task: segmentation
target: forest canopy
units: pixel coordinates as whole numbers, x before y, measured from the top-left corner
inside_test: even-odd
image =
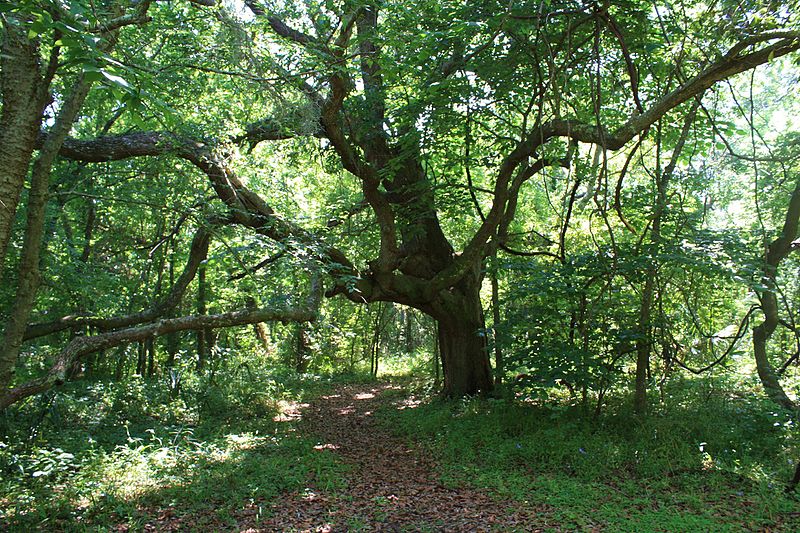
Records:
[[[676,372],[703,372],[738,361],[752,361],[768,397],[791,409],[799,349],[797,259],[800,194],[796,92],[800,43],[796,5],[790,2],[460,2],[106,1],[102,2],[26,0],[2,5],[2,124],[0,128],[0,269],[3,340],[0,355],[0,408],[88,372],[156,374],[181,365],[202,369],[234,349],[282,349],[301,372],[310,365],[353,368],[367,353],[377,373],[376,339],[394,327],[412,351],[430,336],[447,397],[489,392],[505,379],[532,390],[561,383],[599,408],[606,393],[632,386],[636,412],[647,411],[649,390]]]
[[[0,7],[0,530],[385,531],[568,530],[657,531],[800,530],[796,488],[800,480],[800,5],[795,0],[509,0],[16,0]]]

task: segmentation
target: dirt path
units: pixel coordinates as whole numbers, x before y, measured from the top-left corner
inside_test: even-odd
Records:
[[[334,393],[317,399],[300,413],[304,421],[302,427],[321,441],[318,447],[333,450],[343,461],[351,466],[346,490],[333,494],[326,494],[311,487],[303,494],[289,495],[274,507],[272,518],[260,527],[260,531],[299,531],[322,532],[357,531],[538,531],[536,517],[513,509],[512,505],[471,489],[452,489],[442,486],[435,472],[432,459],[419,450],[411,448],[376,424],[372,413],[388,400],[383,396],[391,385],[344,385]]]

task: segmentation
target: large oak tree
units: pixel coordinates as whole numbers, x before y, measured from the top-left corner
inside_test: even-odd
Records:
[[[248,79],[268,100],[278,94],[281,105],[264,106],[264,112],[233,135],[223,131],[198,132],[196,128],[128,132],[60,142],[61,157],[88,163],[151,157],[185,159],[205,175],[228,210],[223,222],[243,226],[290,247],[309,247],[329,275],[328,296],[340,295],[355,302],[391,301],[417,308],[437,320],[446,395],[456,396],[492,390],[481,295],[486,259],[498,253],[552,253],[546,249],[520,251],[511,231],[523,190],[537,173],[570,166],[578,153],[590,145],[599,159],[648,137],[657,122],[678,134],[696,120],[697,103],[720,82],[800,50],[800,37],[788,6],[744,2],[676,3],[614,2],[448,2],[262,2],[247,0],[237,21],[227,14],[217,16],[242,30],[241,58],[226,65],[212,59],[178,67],[212,76]],[[361,195],[345,213],[331,211],[332,218],[370,209],[375,224],[374,249],[368,236],[353,245],[336,232],[335,222],[325,238],[282,216],[238,176],[225,151],[249,149],[243,157],[257,157],[259,143],[311,137],[357,181]],[[647,345],[643,342],[637,362],[637,407],[646,406]],[[4,98],[3,117],[11,113],[18,100],[11,92]],[[21,157],[33,150],[29,131],[20,142]],[[5,46],[17,46],[14,33],[6,28]],[[209,1],[201,16],[213,17],[217,8]],[[38,139],[43,148],[55,133],[49,130]],[[232,323],[228,316],[219,325]]]

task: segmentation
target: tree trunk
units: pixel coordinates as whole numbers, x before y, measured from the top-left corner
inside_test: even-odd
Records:
[[[117,355],[114,373],[114,381],[120,381],[123,377],[125,373],[125,369],[127,364],[127,345],[120,345],[117,351]]]
[[[156,366],[155,368],[156,352],[156,348],[157,346],[154,339],[150,337],[145,343],[145,347],[147,355],[146,357],[147,361],[146,366],[146,374],[148,378],[152,378],[155,374]]]
[[[644,414],[648,408],[647,387],[650,377],[650,355],[653,339],[651,323],[653,302],[656,297],[656,284],[658,273],[658,256],[660,252],[662,239],[661,229],[662,219],[668,208],[668,192],[672,176],[691,129],[699,104],[699,99],[686,116],[680,136],[677,141],[670,160],[664,170],[660,169],[661,153],[661,122],[659,121],[657,131],[657,159],[655,175],[656,197],[652,218],[652,225],[649,242],[650,246],[648,264],[645,274],[646,278],[640,305],[639,322],[639,334],[636,344],[636,369],[635,390],[633,406],[636,414]]]
[[[648,403],[647,398],[648,371],[651,342],[650,328],[652,301],[654,293],[656,271],[652,265],[647,269],[645,286],[642,295],[639,318],[639,336],[636,341],[636,367],[634,400],[633,405],[635,413],[642,414],[646,412]]]
[[[765,392],[771,400],[787,409],[795,410],[797,406],[794,401],[788,396],[780,383],[778,376],[769,360],[767,349],[767,342],[776,329],[779,321],[777,299],[773,290],[763,292],[759,296],[765,320],[753,329],[753,346],[757,372]]]
[[[796,243],[800,221],[800,176],[798,176],[796,184],[788,205],[783,227],[780,236],[770,243],[765,251],[762,282],[766,289],[757,292],[765,320],[753,329],[753,338],[754,356],[759,377],[767,395],[770,399],[787,409],[797,409],[797,404],[786,393],[780,383],[779,379],[770,362],[767,351],[767,342],[775,331],[780,321],[778,301],[776,293],[777,287],[777,276],[780,263],[789,253],[800,248]]]
[[[0,280],[3,272],[4,259],[17,207],[40,127],[47,91],[44,80],[40,76],[40,55],[37,42],[26,37],[24,26],[13,20],[3,25],[2,46],[0,57],[0,87],[3,105],[0,120]]]
[[[207,330],[199,328],[196,332],[197,359],[196,368],[197,371],[202,371],[206,364],[208,357],[208,348]],[[207,315],[206,294],[206,267],[204,262],[198,269],[197,307],[197,315]]]
[[[295,360],[294,365],[296,373],[306,373],[310,359],[309,354],[309,341],[306,329],[303,324],[298,324],[296,329],[295,346]]]
[[[141,377],[145,377],[146,373],[146,352],[145,341],[140,341],[137,346],[137,365],[136,374],[140,375]]]
[[[166,344],[167,358],[165,366],[169,368],[175,367],[176,357],[179,350],[179,342],[180,344],[179,334],[173,333],[166,336]],[[175,287],[174,268],[174,252],[170,254],[169,267],[169,277],[170,287]],[[175,311],[173,307],[168,314],[168,318],[175,318]]]
[[[448,312],[437,315],[439,344],[443,368],[444,382],[443,394],[448,397],[458,397],[490,392],[493,388],[493,384],[488,356],[484,317],[480,299],[480,283],[471,283],[454,288],[446,297],[449,302],[442,308]]]
[[[0,351],[0,389],[6,388],[10,383],[22,344],[30,315],[33,308],[40,281],[39,262],[45,228],[46,207],[49,197],[49,182],[52,166],[63,142],[69,132],[88,93],[91,83],[86,81],[80,74],[70,94],[66,99],[57,116],[54,127],[41,149],[32,169],[31,182],[27,205],[27,220],[18,272],[17,288],[12,313],[3,333],[4,345]]]
[[[502,384],[504,369],[503,353],[498,338],[498,326],[501,321],[499,303],[499,285],[496,272],[490,273],[491,291],[491,297],[493,324],[493,329],[492,327],[494,346],[495,368],[495,375],[494,380],[496,386]]]
[[[434,387],[437,388],[440,386],[441,382],[440,376],[441,372],[441,354],[439,338],[439,331],[438,322],[434,322],[433,349],[433,359],[434,381]]]
[[[405,308],[403,314],[404,338],[405,348],[405,352],[408,354],[413,353],[414,349],[413,335],[412,332],[413,312],[411,308]]]

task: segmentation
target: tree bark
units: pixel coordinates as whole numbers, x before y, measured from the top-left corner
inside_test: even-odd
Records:
[[[295,332],[294,368],[297,373],[306,373],[310,359],[309,341],[306,329],[302,323],[298,323]]]
[[[40,72],[41,68],[39,48],[36,42],[28,39],[23,26],[6,22],[3,26],[3,41],[0,50],[0,89],[3,103],[0,118],[0,281],[2,278],[5,254],[10,238],[13,222],[41,124],[43,110],[47,96],[47,88]]]
[[[498,336],[498,326],[501,320],[500,312],[499,293],[499,284],[496,272],[492,272],[490,275],[493,325],[492,331],[493,336],[495,363],[495,374],[494,381],[495,385],[501,385],[503,380],[504,364],[503,355]]]
[[[197,315],[207,315],[206,288],[206,268],[205,263],[201,263],[198,271],[197,304]],[[208,357],[208,344],[207,331],[204,329],[198,329],[196,333],[197,361],[196,366],[196,371],[202,371],[205,367]]]
[[[800,248],[796,242],[800,220],[800,176],[799,176],[789,202],[783,227],[780,236],[770,243],[765,253],[763,271],[763,290],[758,291],[758,295],[765,321],[753,328],[753,338],[754,356],[759,377],[768,397],[778,404],[788,409],[797,409],[797,404],[785,392],[769,359],[767,351],[767,342],[777,328],[779,321],[779,310],[776,292],[776,280],[779,266],[782,260],[792,251]]]
[[[196,315],[170,319],[164,319],[148,324],[92,336],[77,336],[58,355],[55,362],[46,375],[5,391],[0,391],[0,411],[22,399],[45,391],[64,382],[67,378],[69,370],[75,363],[88,354],[133,342],[143,342],[148,339],[180,331],[238,326],[267,321],[289,321],[306,322],[315,320],[318,303],[309,302],[307,307],[272,310],[262,309],[247,309],[212,315]]]
[[[476,281],[461,283],[445,296],[446,300],[443,306],[446,313],[437,313],[439,346],[442,363],[444,382],[443,394],[447,397],[458,397],[490,392],[494,387],[489,362],[484,317],[480,299],[480,284]]]
[[[52,132],[48,137],[33,166],[30,191],[27,206],[27,223],[24,238],[22,255],[18,269],[18,282],[12,314],[4,330],[4,345],[0,353],[0,389],[6,388],[10,382],[35,300],[40,281],[39,263],[44,229],[46,208],[49,195],[49,179],[53,163],[76,118],[91,85],[81,75],[60,110]]]

